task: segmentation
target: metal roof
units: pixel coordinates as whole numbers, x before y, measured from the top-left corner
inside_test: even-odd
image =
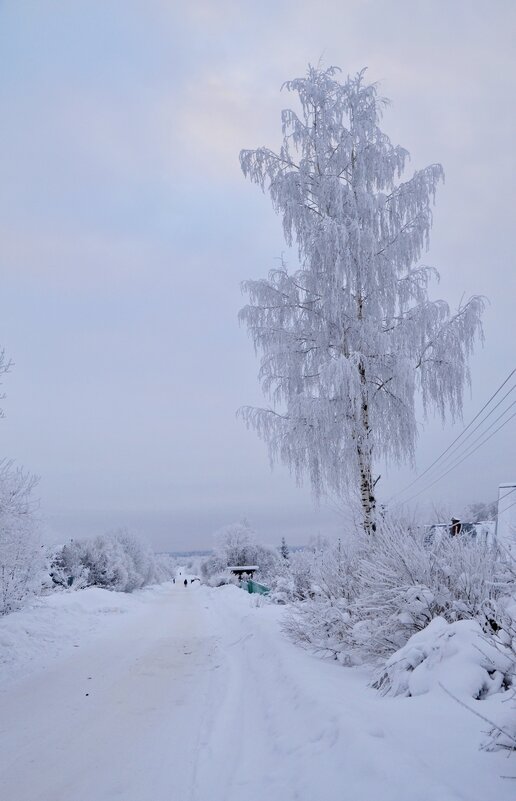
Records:
[[[255,565],[238,565],[234,566],[228,566],[228,569],[231,570],[246,571],[253,570],[255,571],[259,569],[259,566]]]

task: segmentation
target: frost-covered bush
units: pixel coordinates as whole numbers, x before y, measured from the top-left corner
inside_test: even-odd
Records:
[[[201,563],[201,573],[205,581],[208,582],[210,578],[218,574],[225,572],[228,564],[222,555],[218,553],[213,553]]]
[[[367,538],[360,534],[333,544],[324,543],[319,547],[298,553],[299,559],[294,577],[297,581],[296,586],[298,602],[294,604],[291,613],[287,615],[284,625],[287,632],[297,641],[325,655],[331,655],[347,663],[355,660],[349,649],[351,627],[354,622],[352,609],[360,590],[359,582],[357,581],[359,560],[363,552]]]
[[[289,576],[291,584],[290,592],[291,596],[290,600],[302,600],[310,597],[313,593],[312,580],[317,551],[302,550],[291,554],[289,561]]]
[[[201,564],[201,571],[204,578],[208,583],[213,576],[225,573],[228,566],[238,566],[253,565],[258,567],[257,579],[266,583],[271,582],[280,571],[283,561],[276,548],[270,547],[262,544],[257,541],[255,534],[248,524],[244,522],[231,524],[219,530],[215,535],[215,546],[214,553]]]
[[[71,541],[53,552],[50,557],[50,568],[49,573],[54,585],[64,588],[80,589],[89,585],[89,569],[84,562],[84,550],[82,543]]]
[[[302,550],[296,551],[290,554],[288,560],[282,560],[272,583],[273,592],[272,599],[281,602],[303,601],[311,598],[338,594],[338,586],[342,587],[342,575],[351,569],[350,552],[356,548],[356,543],[350,542],[345,546],[340,540],[333,546],[326,541],[319,538]]]
[[[494,721],[483,747],[487,750],[516,750],[516,689],[513,689],[516,685],[516,593],[510,597],[506,597],[497,602],[491,603],[486,610],[486,620],[492,633],[491,638],[499,652],[504,655],[508,653],[513,662],[512,677],[513,690],[511,698],[503,714]],[[509,566],[516,574],[516,562],[512,559]]]
[[[264,545],[257,542],[256,551],[256,563],[259,569],[257,575],[258,580],[266,583],[267,585],[273,582],[280,569],[283,560],[278,551],[275,547]]]
[[[135,589],[154,583],[157,578],[157,568],[155,556],[151,547],[131,535],[126,531],[121,531],[116,536],[124,554],[127,564],[127,570],[128,574],[125,591],[129,592]]]
[[[254,532],[246,521],[239,523],[234,523],[224,527],[215,533],[215,554],[219,556],[228,565],[254,565],[255,561],[257,544]]]
[[[61,549],[55,554],[51,569],[51,574],[55,584],[65,587],[79,588],[83,586],[97,586],[116,591],[129,592],[155,582],[169,578],[165,566],[160,565],[150,547],[125,531],[121,531],[99,536],[94,539],[73,541]]]
[[[156,578],[156,570],[154,554],[149,546],[132,537],[125,532],[120,532],[113,534],[103,535],[86,544],[84,560],[85,567],[89,569],[89,583],[108,589],[129,592],[154,582]]]
[[[310,559],[299,559],[299,553],[290,555],[288,561],[283,558],[281,560],[276,573],[269,584],[271,591],[268,597],[273,603],[283,604],[309,597],[311,589],[311,569],[312,565]]]
[[[378,672],[372,685],[383,694],[394,696],[415,696],[443,690],[457,700],[466,697],[481,700],[501,691],[506,691],[507,697],[501,705],[491,713],[493,720],[481,715],[492,727],[482,747],[486,750],[516,750],[516,710],[514,684],[516,680],[516,653],[513,646],[516,641],[516,626],[511,632],[501,630],[495,635],[486,635],[478,621],[465,619],[448,624],[441,616],[432,620],[425,629],[413,635],[406,644],[392,655]],[[514,626],[512,615],[508,628]]]
[[[417,529],[406,529],[403,525],[385,522],[359,559],[357,575],[360,590],[355,603],[354,616],[359,624],[353,634],[357,644],[372,655],[386,655],[405,644],[411,635],[424,628],[434,617],[441,616],[449,622],[471,618],[482,618],[485,603],[507,593],[511,583],[511,577],[504,560],[493,546],[464,537],[445,539],[438,543],[425,543],[423,533]]]
[[[229,584],[237,586],[239,585],[239,581],[235,574],[230,571],[226,569],[225,570],[221,570],[210,575],[206,579],[206,584],[211,587],[217,587],[224,586]]]
[[[391,606],[390,615],[383,615],[373,624],[369,616],[364,634],[369,653],[386,646],[385,637],[405,636],[408,628],[421,625],[428,618],[428,624],[411,636],[407,643],[390,656],[378,673],[374,685],[383,692],[393,695],[415,695],[429,692],[439,685],[456,697],[466,694],[479,700],[501,690],[508,690],[506,702],[495,715],[484,748],[491,750],[516,748],[516,696],[513,688],[516,681],[516,564],[487,543],[464,537],[446,540],[425,550],[428,560],[415,560],[421,567],[414,573],[414,563],[406,559],[406,551],[402,551],[403,572],[409,571],[412,580],[422,581],[421,563],[427,576],[425,587],[420,585],[400,616]],[[381,560],[376,569],[385,576],[381,594],[386,596],[392,584],[392,573],[385,574],[385,561]],[[375,572],[370,560],[370,585],[375,583]],[[394,536],[390,545],[398,541]],[[442,616],[436,616],[440,608]]]
[[[169,581],[175,577],[177,569],[177,558],[168,553],[162,553],[155,553],[154,558],[156,570],[156,576],[155,581],[158,583]]]
[[[284,629],[294,641],[324,656],[330,656],[347,665],[360,661],[357,655],[350,646],[351,639],[350,632],[353,622],[352,615],[348,605],[336,599],[317,598],[307,600],[292,607],[284,620]]]
[[[493,724],[483,745],[483,749],[487,751],[496,751],[501,750],[516,751],[516,691],[513,691],[512,698],[512,703],[497,720],[492,722]]]
[[[89,584],[119,591],[123,591],[127,588],[134,589],[129,575],[130,571],[129,561],[126,557],[122,543],[118,539],[117,535],[107,534],[96,537],[93,541],[86,541],[83,557],[85,564],[89,571]]]
[[[412,635],[423,629],[437,616],[450,623],[464,619],[476,619],[487,631],[490,627],[490,604],[515,590],[514,575],[506,561],[494,546],[464,537],[451,538],[437,542],[426,542],[422,531],[399,522],[384,521],[374,536],[359,536],[314,555],[310,575],[312,592],[309,599],[295,604],[293,613],[286,622],[287,629],[296,640],[346,661],[387,657],[405,644]]]
[[[422,695],[432,691],[442,685],[453,695],[481,699],[510,686],[513,680],[514,663],[509,653],[498,648],[492,637],[487,637],[476,620],[464,620],[448,623],[441,617],[436,617],[422,630],[413,635],[404,646],[391,655],[374,680],[373,685],[384,694],[410,696]]]
[[[287,604],[292,600],[293,594],[293,583],[288,571],[289,570],[282,570],[275,578],[268,597],[273,603],[282,604]]]
[[[0,614],[5,614],[17,608],[28,595],[40,589],[43,564],[43,555],[39,540],[34,513],[35,507],[33,493],[37,480],[34,476],[15,466],[10,461],[0,461]]]

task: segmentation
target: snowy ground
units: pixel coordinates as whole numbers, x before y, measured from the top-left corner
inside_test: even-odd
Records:
[[[6,801],[292,801],[508,801],[514,799],[516,783],[500,776],[516,774],[515,758],[478,751],[486,725],[443,694],[413,698],[384,698],[367,687],[367,673],[316,659],[286,641],[279,629],[280,607],[256,607],[254,598],[233,587],[214,589],[170,584],[126,596],[95,589],[53,596],[0,621],[0,797]]]

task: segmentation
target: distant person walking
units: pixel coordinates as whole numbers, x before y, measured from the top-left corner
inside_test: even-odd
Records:
[[[188,584],[188,580],[186,578],[184,581],[184,585],[186,588]]]

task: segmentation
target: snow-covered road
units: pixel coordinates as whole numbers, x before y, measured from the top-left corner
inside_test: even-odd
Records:
[[[86,626],[60,655],[43,662],[39,656],[25,676],[8,680],[0,689],[0,798],[4,801],[284,801],[506,801],[513,798],[515,783],[498,777],[515,771],[512,763],[499,754],[478,752],[481,722],[443,695],[442,704],[424,698],[386,700],[366,687],[366,674],[313,658],[285,640],[278,627],[279,608],[254,606],[254,598],[232,587],[216,589],[177,585],[145,591],[122,608],[128,614],[108,615],[93,633]]]

